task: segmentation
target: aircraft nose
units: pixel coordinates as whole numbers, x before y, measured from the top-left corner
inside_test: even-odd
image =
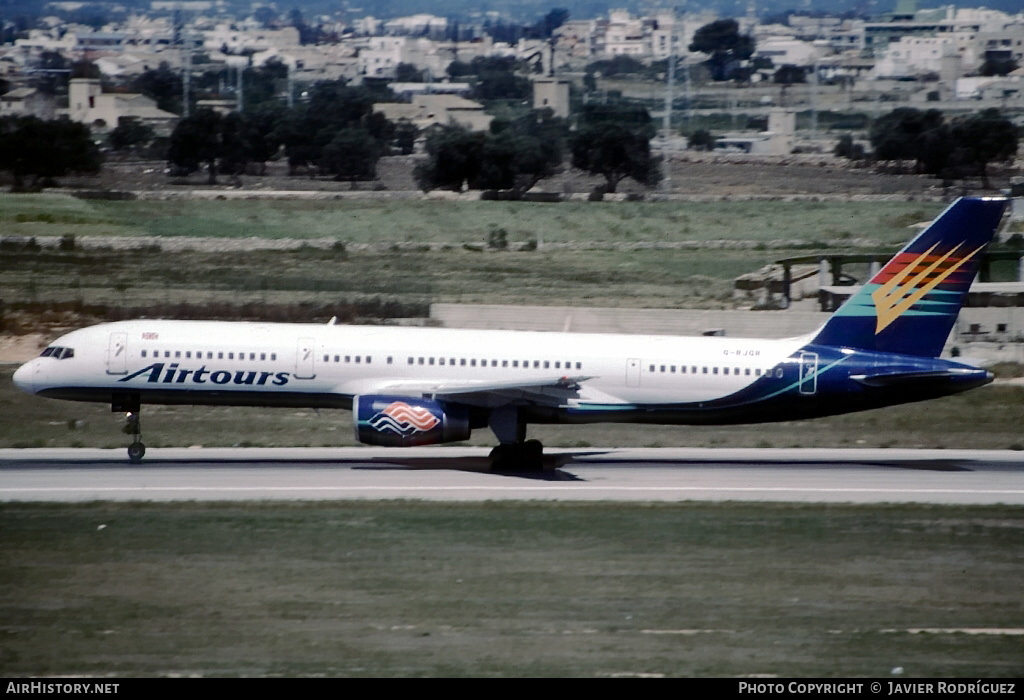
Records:
[[[34,393],[34,361],[22,365],[16,370],[12,377],[15,385],[20,389],[28,393]]]

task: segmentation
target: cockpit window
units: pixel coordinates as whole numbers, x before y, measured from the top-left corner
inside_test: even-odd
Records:
[[[58,347],[48,347],[39,355],[42,357],[52,357],[59,360],[66,359],[74,357],[74,348]]]

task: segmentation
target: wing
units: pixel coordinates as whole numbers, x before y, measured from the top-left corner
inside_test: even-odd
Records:
[[[394,380],[373,382],[359,387],[359,394],[383,394],[416,397],[426,396],[439,400],[445,400],[473,406],[493,407],[517,403],[527,403],[556,406],[563,405],[571,399],[579,398],[583,382],[593,378],[588,376],[562,376],[523,382],[510,381],[506,382],[432,380]]]

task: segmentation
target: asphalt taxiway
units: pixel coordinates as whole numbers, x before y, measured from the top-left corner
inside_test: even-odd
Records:
[[[1024,453],[1009,451],[853,449],[678,449],[674,448],[550,450],[546,454],[548,471],[535,474],[489,474],[487,448],[434,447],[401,449],[348,448],[151,448],[142,464],[130,465],[123,450],[75,449],[0,449],[0,501],[46,501],[139,500],[143,501],[240,500],[409,499],[440,501],[532,500],[560,501],[730,501],[871,503],[1024,504]]]

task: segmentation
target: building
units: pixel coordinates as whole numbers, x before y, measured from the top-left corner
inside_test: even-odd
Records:
[[[158,109],[154,100],[141,94],[117,93],[103,93],[99,79],[74,78],[70,81],[68,114],[70,119],[93,126],[112,129],[117,126],[120,118],[131,117],[154,128],[157,134],[169,134],[180,116]]]
[[[534,77],[532,81],[534,94],[533,109],[551,109],[555,117],[568,118],[570,113],[570,84],[568,80],[545,77]]]
[[[29,87],[15,88],[0,96],[0,116],[33,116],[40,119],[49,120],[54,118],[55,108],[53,99],[43,94],[39,90]]]
[[[485,113],[482,105],[455,95],[441,94],[418,94],[413,96],[412,103],[379,103],[374,105],[374,111],[381,113],[390,120],[396,122],[410,122],[422,131],[432,126],[461,126],[474,131],[488,131],[494,117]]]

